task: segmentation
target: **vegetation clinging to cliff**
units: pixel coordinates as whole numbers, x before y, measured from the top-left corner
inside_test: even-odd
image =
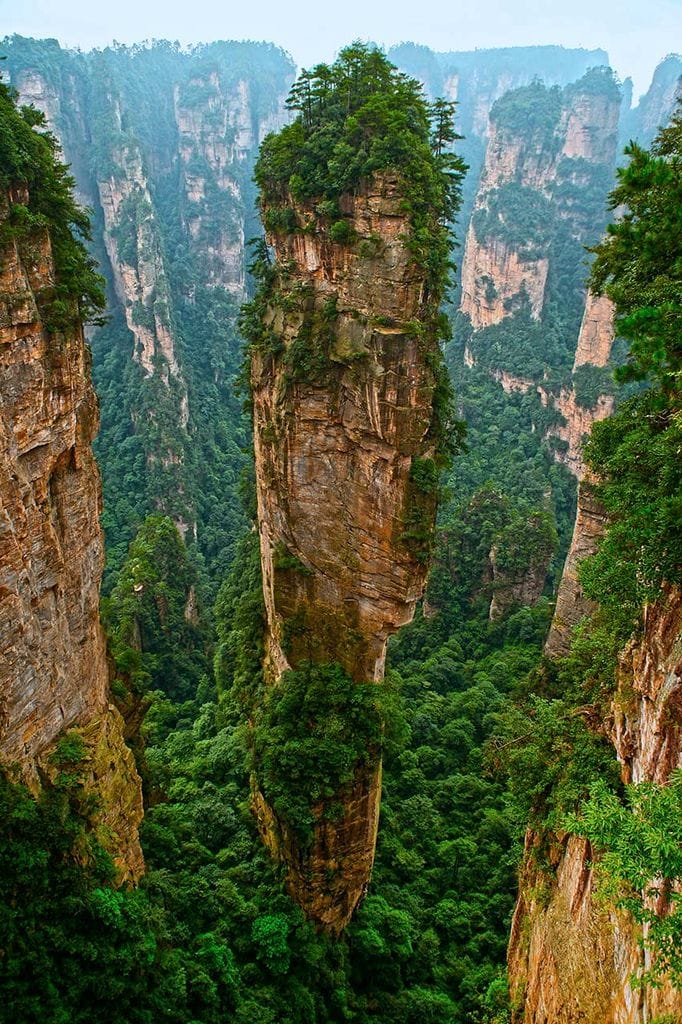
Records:
[[[264,141],[255,171],[263,205],[284,206],[291,201],[318,200],[317,214],[341,218],[337,203],[340,196],[351,192],[376,172],[391,169],[399,172],[405,183],[405,204],[411,225],[410,246],[414,259],[428,271],[430,283],[443,292],[450,263],[450,235],[446,224],[456,216],[465,166],[448,148],[457,137],[453,125],[454,105],[441,100],[429,106],[418,82],[398,71],[378,49],[357,43],[343,50],[333,65],[318,64],[312,72],[304,71],[291,90],[287,106],[298,113],[295,121]]]
[[[626,207],[625,215],[609,226],[606,239],[593,250],[596,254],[591,283],[594,292],[606,294],[615,304],[617,330],[630,344],[629,360],[619,376],[646,382],[648,388],[622,405],[614,416],[594,426],[586,452],[587,460],[602,480],[599,491],[609,516],[609,526],[598,553],[584,564],[582,577],[586,592],[622,621],[626,637],[645,601],[657,599],[662,582],[675,583],[681,581],[682,553],[682,467],[679,456],[682,434],[682,116],[679,112],[669,127],[661,131],[650,153],[633,142],[626,150],[631,163],[618,171],[619,183],[610,198],[611,208]]]
[[[86,213],[79,208],[71,194],[75,181],[58,158],[58,144],[52,135],[45,131],[45,117],[33,107],[17,108],[15,92],[0,81],[0,189],[10,193],[9,212],[0,229],[0,243],[15,239],[20,243],[29,241],[39,229],[48,230],[56,274],[54,285],[43,297],[47,313],[46,324],[49,330],[64,329],[78,322],[95,319],[104,309],[105,302],[101,279],[81,239],[90,239],[90,224]]]

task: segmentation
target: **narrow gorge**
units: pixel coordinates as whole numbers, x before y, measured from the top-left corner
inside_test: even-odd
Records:
[[[117,864],[119,882],[137,880],[145,867],[137,831],[142,818],[141,788],[133,757],[123,740],[123,718],[112,703],[105,638],[99,619],[99,593],[104,559],[100,479],[91,446],[98,427],[98,403],[92,386],[90,361],[79,316],[79,302],[98,289],[82,245],[71,240],[63,220],[50,221],[50,199],[58,198],[77,226],[83,223],[62,179],[51,169],[52,149],[13,108],[6,87],[2,88],[3,120],[16,140],[14,153],[4,151],[0,200],[1,275],[0,326],[2,381],[0,388],[0,457],[2,464],[0,575],[0,673],[2,678],[0,756],[34,792],[59,771],[65,731],[82,750],[80,785],[93,803],[91,823]],[[24,162],[14,154],[24,148]]]
[[[438,52],[413,43],[346,46],[334,62],[300,72],[279,45],[251,42],[114,44],[88,51],[13,35],[3,41],[0,93],[0,729],[0,1020],[13,1024],[424,1024],[676,1024],[682,1017],[680,738],[682,734],[679,331],[681,58],[668,55],[637,105],[604,51],[545,46]]]

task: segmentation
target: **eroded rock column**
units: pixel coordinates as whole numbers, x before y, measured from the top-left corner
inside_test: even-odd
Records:
[[[268,339],[253,351],[251,373],[254,413],[258,508],[267,627],[265,642],[267,683],[274,686],[287,670],[304,664],[338,663],[356,683],[382,680],[387,638],[411,618],[424,586],[429,537],[435,517],[436,489],[424,485],[434,469],[433,402],[440,358],[423,271],[414,265],[406,245],[409,229],[398,179],[387,172],[340,200],[350,242],[338,242],[313,208],[294,204],[296,229],[270,233],[275,281],[263,319]],[[312,844],[305,851],[257,790],[254,802],[266,845],[287,864],[290,892],[311,917],[333,931],[344,927],[368,882],[374,857],[380,793],[380,765],[377,757],[335,800],[340,809],[332,822],[319,806]]]

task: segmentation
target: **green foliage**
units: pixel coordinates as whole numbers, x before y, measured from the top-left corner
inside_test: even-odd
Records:
[[[51,762],[59,766],[70,766],[79,764],[85,756],[86,750],[82,736],[78,733],[74,732],[69,732],[60,739],[54,751],[50,757]]]
[[[496,239],[517,252],[521,259],[528,260],[544,256],[555,230],[553,202],[536,189],[510,180],[486,194],[486,205],[474,211],[472,222],[478,241],[488,244]]]
[[[663,581],[678,582],[682,560],[682,543],[679,526],[682,515],[682,469],[679,458],[682,425],[667,402],[654,389],[623,404],[615,415],[594,427],[585,452],[589,463],[600,472],[603,480],[597,491],[609,515],[609,525],[598,552],[581,566],[581,578],[586,593],[618,616],[628,615],[631,630],[643,604],[658,597]]]
[[[572,380],[574,393],[577,404],[583,408],[590,409],[595,407],[600,396],[613,393],[614,388],[613,371],[607,367],[598,367],[588,363],[577,366],[573,373]]]
[[[337,665],[303,664],[295,670],[286,672],[276,685],[268,687],[255,716],[252,739],[255,770],[265,798],[305,847],[312,839],[312,828],[319,815],[331,816],[344,790],[359,773],[370,770],[379,762],[382,736],[381,686],[370,683],[356,683]]]
[[[52,332],[67,330],[80,322],[97,319],[104,307],[103,283],[82,241],[90,238],[90,223],[88,217],[75,203],[72,193],[75,182],[58,158],[58,145],[54,137],[45,131],[45,117],[31,106],[17,109],[15,93],[7,86],[0,82],[0,187],[9,201],[9,212],[0,225],[0,245],[15,240],[21,248],[39,244],[45,231],[49,236],[55,271],[55,282],[38,296],[46,326]]]
[[[566,821],[566,827],[588,839],[597,851],[596,869],[601,897],[631,912],[636,921],[645,926],[643,943],[652,955],[651,966],[635,980],[635,984],[659,984],[666,978],[677,988],[682,988],[682,899],[679,890],[682,879],[682,772],[673,773],[667,786],[648,782],[627,786],[624,802],[611,791],[603,780],[594,782],[588,801]]]
[[[488,749],[488,755],[494,769],[506,776],[510,803],[519,838],[528,826],[543,834],[561,828],[565,815],[576,808],[588,794],[592,785],[599,779],[606,780],[612,786],[618,786],[619,773],[614,751],[607,739],[593,732],[589,724],[596,718],[593,707],[573,705],[570,700],[534,695],[523,705],[506,710],[499,720],[498,730]]]
[[[438,467],[434,459],[430,458],[424,458],[414,457],[410,467],[410,479],[413,483],[416,489],[423,493],[428,495],[437,493],[439,488],[440,478]]]
[[[307,575],[311,575],[312,571],[304,564],[298,556],[292,554],[284,544],[280,542],[275,549],[273,557],[273,563],[275,571],[287,572],[291,571]]]
[[[568,385],[584,307],[585,245],[595,245],[606,226],[605,198],[614,172],[608,158],[591,160],[559,156],[564,136],[561,116],[572,109],[580,96],[604,97],[610,102],[617,102],[620,90],[610,69],[596,68],[562,90],[555,86],[548,88],[539,81],[504,94],[494,105],[490,115],[503,145],[522,144],[512,178],[485,192],[484,204],[473,212],[472,225],[481,243],[499,241],[525,261],[547,260],[547,276],[540,309],[532,312],[530,297],[522,284],[518,293],[505,300],[505,320],[475,332],[467,343],[478,363],[494,371],[505,370],[553,393]],[[584,380],[588,372],[581,370],[577,378],[580,404],[586,405],[596,382]],[[492,299],[490,283],[481,280],[479,287]],[[553,168],[543,184],[529,184],[546,173]]]
[[[3,910],[0,920],[0,943],[3,953],[1,1020],[26,1024],[39,1018],[72,1024],[104,1020],[117,1024],[147,1024],[152,1020],[178,1021],[177,1008],[185,984],[181,964],[164,947],[164,934],[144,891],[116,892],[110,887],[115,871],[109,858],[86,828],[77,804],[77,795],[62,786],[42,791],[37,801],[21,786],[0,778],[0,817],[4,842],[0,847],[0,894]]]
[[[617,329],[630,342],[630,357],[620,376],[646,381],[650,387],[623,404],[614,416],[594,426],[586,452],[587,461],[602,480],[597,491],[609,515],[609,525],[598,553],[582,565],[581,576],[586,593],[621,619],[625,614],[632,630],[642,604],[659,596],[663,582],[679,582],[682,562],[682,540],[678,526],[682,517],[682,471],[679,454],[682,437],[682,414],[680,404],[682,297],[682,221],[680,211],[682,188],[682,119],[678,115],[669,127],[661,131],[650,153],[633,144],[627,150],[631,164],[619,171],[619,184],[610,197],[612,207],[626,205],[625,216],[610,227],[606,240],[597,248],[591,283],[595,291],[607,294],[615,302]]]
[[[109,323],[90,334],[95,385],[101,400],[102,426],[94,448],[103,473],[107,566],[104,591],[109,594],[133,539],[146,516],[160,512],[189,525],[188,545],[210,601],[230,569],[246,521],[236,494],[250,439],[250,427],[232,387],[242,361],[242,346],[236,326],[239,303],[231,287],[239,282],[239,269],[220,264],[227,247],[241,247],[242,232],[255,228],[253,170],[254,152],[236,154],[229,171],[239,193],[231,191],[202,154],[212,130],[230,147],[237,142],[235,130],[222,122],[243,81],[248,84],[249,110],[258,125],[277,109],[295,71],[284,51],[270,44],[223,42],[185,47],[162,40],[130,47],[117,45],[84,53],[60,48],[56,41],[13,37],[2,44],[13,79],[25,70],[40,75],[60,99],[54,122],[82,194],[97,198],[100,184],[113,180],[125,196],[113,233],[121,257],[135,267],[144,260],[157,286],[133,311],[134,319],[150,323],[157,313],[170,332],[180,377],[169,374],[162,361],[151,376],[130,358],[133,346],[105,247],[101,204],[96,204],[91,252],[106,275]],[[177,163],[179,110],[202,124],[200,138],[184,137],[189,172],[203,181],[204,196],[195,202],[187,197],[183,166]],[[184,426],[183,405],[189,417]]]
[[[264,915],[255,919],[252,926],[252,938],[257,950],[257,954],[264,962],[270,971],[275,974],[287,974],[290,964],[290,951],[287,941],[290,928],[289,922],[284,915]]]
[[[453,219],[459,205],[460,188],[465,169],[462,161],[450,152],[450,143],[458,138],[452,126],[453,106],[441,100],[430,109],[417,82],[400,73],[378,49],[357,43],[342,50],[334,65],[317,65],[312,72],[304,71],[291,90],[287,106],[298,114],[293,122],[263,142],[255,171],[263,209],[287,203],[289,195],[297,201],[314,200],[324,204],[323,211],[378,171],[398,171],[404,186],[405,204],[412,228],[408,243],[415,261],[426,269],[435,294],[443,293],[450,261],[447,221]],[[351,239],[347,223],[341,219],[331,225],[332,240],[347,244]]]
[[[150,516],[144,522],[132,544],[111,596],[104,603],[105,620],[109,628],[112,648],[119,672],[126,676],[138,693],[157,688],[176,700],[192,698],[209,666],[209,637],[200,615],[197,574],[189,558],[183,541],[176,527],[168,517]]]
[[[608,226],[606,239],[592,249],[596,256],[592,271],[591,286],[595,292],[608,295],[616,306],[616,327],[618,334],[630,343],[629,360],[621,375],[630,379],[648,379],[667,395],[679,389],[680,361],[682,357],[682,273],[680,269],[682,257],[682,114],[678,112],[669,126],[660,132],[650,152],[631,142],[625,151],[630,163],[618,171],[618,184],[609,197],[611,210],[625,206],[626,211],[621,218]]]
[[[511,135],[517,137],[537,139],[544,145],[551,139],[558,125],[562,110],[562,90],[557,86],[547,87],[537,78],[529,85],[506,92],[493,106],[490,113],[491,122]]]

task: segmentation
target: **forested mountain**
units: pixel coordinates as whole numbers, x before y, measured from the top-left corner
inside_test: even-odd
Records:
[[[105,277],[109,323],[98,324],[98,281],[88,275],[71,296],[72,336],[43,310],[69,276],[58,249],[69,227],[88,232],[63,195],[68,183],[46,139],[36,180],[17,155],[39,120],[2,93],[2,171],[8,196],[2,244],[24,246],[30,289],[6,277],[2,330],[19,354],[28,322],[50,366],[41,404],[63,416],[30,425],[37,437],[14,454],[24,504],[29,480],[38,512],[12,547],[0,533],[0,626],[24,583],[17,564],[39,559],[44,598],[24,601],[21,635],[61,628],[65,584],[84,567],[85,638],[98,644],[93,685],[77,705],[68,681],[86,676],[47,645],[45,693],[64,719],[36,749],[27,790],[9,770],[3,788],[2,1020],[86,1022],[481,1024],[557,1022],[674,1021],[679,1005],[679,936],[675,766],[679,761],[679,332],[679,122],[648,152],[619,149],[631,133],[648,145],[674,108],[680,59],[668,57],[636,111],[599,52],[536,48],[439,54],[405,43],[390,56],[444,102],[430,105],[372,48],[351,47],[339,63],[302,76],[284,105],[295,71],[286,54],[267,44],[219,43],[185,49],[165,42],[82,53],[15,36],[2,47],[19,98],[44,110],[93,216],[91,248]],[[103,422],[96,448],[102,470],[108,567],[102,606],[110,657],[107,669],[92,603],[99,571],[97,482],[88,452],[95,425],[77,306],[88,327]],[[111,800],[137,828],[140,784],[122,734],[134,752],[146,804],[140,834],[146,869],[137,887],[126,888]],[[438,314],[449,253],[444,222],[457,210],[462,161],[469,160],[445,317]],[[608,910],[599,909],[591,860],[605,849]],[[14,633],[0,663],[28,697]],[[626,167],[612,205],[634,210],[604,237],[617,164]],[[7,429],[23,437],[28,407],[14,387]],[[246,246],[259,229],[253,175],[259,145],[264,143],[256,172],[268,245]],[[27,225],[57,254],[53,269],[35,250]],[[511,1000],[503,964],[522,865],[510,953]],[[84,524],[89,530],[80,561],[67,537]],[[542,654],[572,533],[573,539],[544,661]],[[256,423],[256,478],[252,461],[247,394]],[[373,866],[380,756],[383,760],[381,811]],[[23,758],[21,721],[6,758]],[[434,338],[452,332],[443,349],[454,398]],[[130,878],[142,871],[133,831]],[[588,246],[598,246],[590,293]],[[624,837],[635,835],[639,860],[630,858]],[[587,477],[577,518],[575,482]],[[662,876],[657,899],[641,893]],[[586,456],[583,437],[600,418]],[[94,707],[107,728],[89,728]],[[248,341],[252,374],[240,369]],[[651,937],[640,955],[640,927]]]
[[[101,400],[102,424],[96,449],[103,471],[105,498],[104,522],[110,567],[118,568],[143,517],[157,510],[171,516],[199,560],[205,579],[214,585],[228,570],[245,523],[236,494],[249,437],[233,385],[242,360],[235,319],[245,295],[246,242],[255,232],[253,165],[263,135],[281,122],[294,69],[289,58],[273,45],[219,42],[185,51],[170,43],[79,53],[61,49],[55,41],[12,39],[5,46],[11,81],[24,103],[33,103],[46,114],[76,178],[79,196],[93,211],[94,251],[107,282],[108,324],[91,332],[95,383]]]

